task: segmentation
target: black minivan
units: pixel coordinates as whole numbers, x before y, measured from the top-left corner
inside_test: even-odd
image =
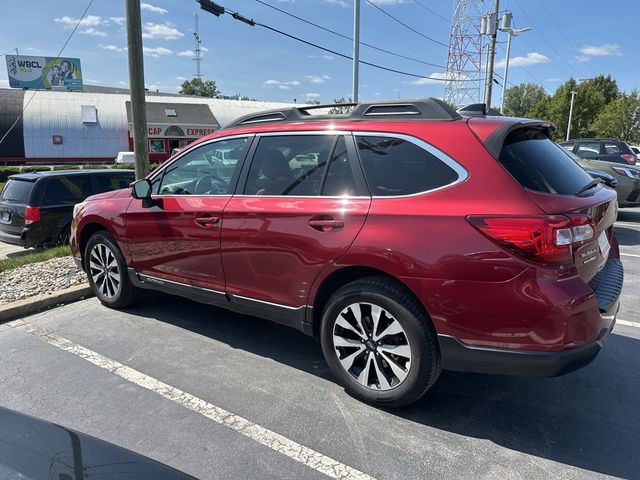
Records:
[[[0,195],[0,241],[26,247],[32,247],[68,243],[74,204],[81,202],[91,195],[117,189],[126,188],[135,178],[135,171],[129,170],[104,169],[106,170],[64,170],[17,174],[10,176]]]

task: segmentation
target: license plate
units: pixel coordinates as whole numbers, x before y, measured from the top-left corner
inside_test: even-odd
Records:
[[[7,223],[10,221],[10,213],[8,212],[1,212],[0,217],[0,221]]]
[[[598,242],[601,254],[603,255],[603,257],[607,258],[610,248],[610,244],[606,234],[606,231],[601,232],[601,233],[598,238]]]

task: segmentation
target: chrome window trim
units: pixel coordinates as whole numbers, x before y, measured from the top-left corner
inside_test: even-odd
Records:
[[[155,171],[148,177],[149,182],[153,182],[158,175],[163,174],[164,171],[174,163],[193,150],[197,149],[210,144],[222,141],[232,140],[240,138],[245,138],[249,140],[253,139],[256,135],[252,133],[248,134],[239,134],[222,137],[218,137],[214,139],[207,140],[200,143],[192,149],[188,149],[180,152],[177,156]],[[178,197],[182,198],[187,197],[218,197],[233,196],[233,193],[227,193],[225,194],[190,195],[175,195],[177,194],[169,195],[155,194],[151,196],[156,198],[160,197],[164,198],[171,197]]]
[[[434,156],[455,171],[458,177],[455,181],[439,187],[418,192],[412,194],[388,196],[374,195],[371,196],[372,199],[387,199],[408,198],[418,196],[452,187],[467,180],[469,174],[465,168],[444,152],[423,140],[410,135],[396,133],[375,131],[377,132],[357,131],[350,132],[354,137],[359,136],[389,137],[404,140],[410,142]],[[357,149],[357,141],[356,143],[356,151]]]

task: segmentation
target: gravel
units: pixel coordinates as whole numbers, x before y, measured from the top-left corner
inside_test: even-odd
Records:
[[[87,282],[87,278],[84,272],[76,267],[73,260],[70,256],[56,258],[0,272],[0,304],[5,304],[40,294],[52,293],[56,291]]]

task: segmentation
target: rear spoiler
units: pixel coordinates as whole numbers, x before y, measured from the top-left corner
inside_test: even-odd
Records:
[[[536,130],[542,133],[550,139],[551,139],[556,128],[553,123],[537,120],[536,120],[518,118],[499,127],[483,142],[485,146],[494,157],[494,158],[499,159],[502,148],[507,137],[513,131],[523,128]],[[473,129],[471,123],[469,126]]]

